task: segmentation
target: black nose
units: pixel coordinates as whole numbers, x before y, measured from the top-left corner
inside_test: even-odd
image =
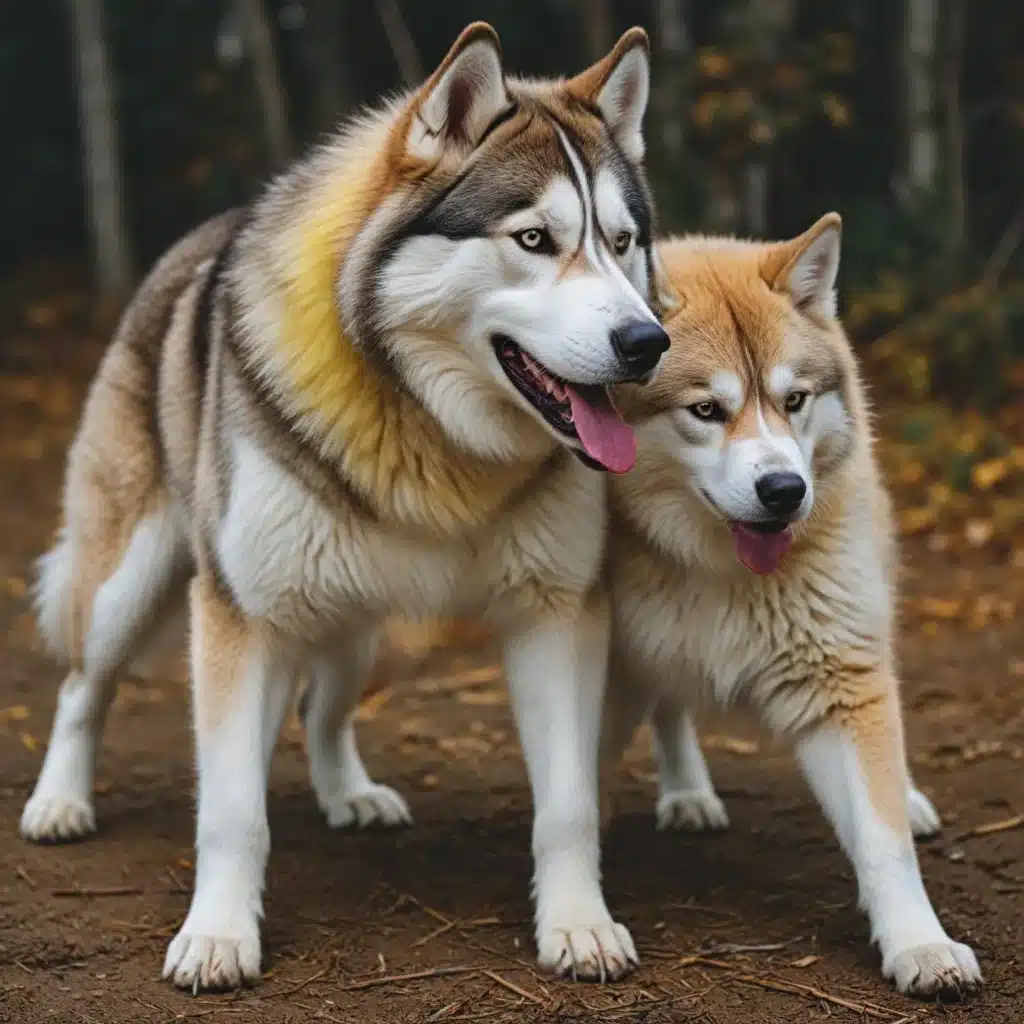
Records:
[[[760,477],[755,484],[755,490],[764,508],[775,515],[787,515],[797,511],[806,493],[806,483],[799,474],[791,472],[774,472]]]
[[[653,321],[635,320],[611,331],[611,343],[616,353],[629,372],[632,379],[642,378],[655,369],[663,353],[669,348],[670,342],[668,335],[660,325]]]

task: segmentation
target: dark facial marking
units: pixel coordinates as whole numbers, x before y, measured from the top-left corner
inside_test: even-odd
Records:
[[[438,195],[400,232],[401,236],[439,235],[454,240],[488,236],[503,219],[534,204],[538,198],[534,182],[496,174],[494,162],[486,157],[476,161]],[[518,109],[513,105],[497,117],[485,132],[484,139],[500,125],[512,118]],[[532,119],[531,114],[504,143],[506,147],[528,128]]]
[[[641,169],[627,158],[615,141],[609,137],[606,141],[604,160],[618,181],[626,205],[637,226],[637,244],[646,249],[650,248],[654,232],[654,217],[651,193]]]

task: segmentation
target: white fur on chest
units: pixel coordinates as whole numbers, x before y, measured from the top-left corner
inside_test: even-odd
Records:
[[[299,634],[315,632],[334,623],[390,614],[411,616],[496,612],[527,585],[581,592],[589,587],[599,571],[604,529],[604,488],[599,475],[580,467],[564,481],[546,481],[544,488],[522,501],[513,512],[471,537],[440,541],[415,538],[388,530],[347,510],[338,513],[322,503],[251,441],[237,437],[232,444],[233,471],[230,494],[217,539],[217,553],[224,573],[245,613]]]

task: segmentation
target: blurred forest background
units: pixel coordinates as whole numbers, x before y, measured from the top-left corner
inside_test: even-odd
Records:
[[[9,7],[0,39],[0,124],[8,156],[0,165],[0,222],[6,244],[0,252],[0,300],[23,327],[44,331],[63,318],[94,309],[96,296],[115,306],[163,248],[199,220],[253,195],[267,177],[333,127],[347,112],[429,73],[466,22],[483,18],[499,29],[509,68],[531,74],[571,72],[600,57],[629,24],[644,24],[652,38],[654,77],[648,128],[650,169],[665,231],[703,230],[774,236],[796,234],[829,208],[844,214],[843,311],[881,399],[889,473],[907,491],[901,515],[905,532],[935,534],[934,545],[985,545],[1001,537],[1024,552],[1024,277],[1024,6],[1017,0],[255,0],[48,0]]]

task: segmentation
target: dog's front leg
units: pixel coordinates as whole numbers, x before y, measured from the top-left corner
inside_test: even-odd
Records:
[[[563,976],[589,980],[613,980],[626,974],[637,962],[636,951],[627,929],[613,920],[605,904],[600,882],[598,767],[601,713],[608,654],[608,611],[605,597],[596,591],[570,613],[544,615],[506,636],[505,665],[534,799],[533,851],[535,863],[536,932],[540,965]]]
[[[901,721],[894,682],[886,681],[882,697],[859,708],[838,710],[827,721],[798,738],[796,750],[803,771],[829,819],[856,872],[861,904],[869,915],[873,937],[881,949],[883,973],[905,994],[927,997],[977,988],[982,979],[975,956],[970,947],[953,941],[941,926],[924,888],[908,819],[907,778]]]
[[[295,676],[272,646],[226,601],[210,578],[202,574],[192,584],[191,600],[193,697],[198,769],[197,849],[195,887],[187,920],[169,946],[162,974],[185,989],[226,989],[257,981],[260,975],[260,926],[265,867],[270,841],[266,810],[266,788],[272,751],[292,692]]]

